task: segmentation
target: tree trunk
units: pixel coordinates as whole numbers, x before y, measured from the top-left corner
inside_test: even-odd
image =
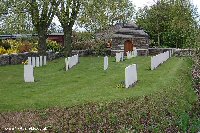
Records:
[[[71,56],[72,46],[72,27],[68,26],[63,28],[64,34],[64,53],[65,57]]]
[[[38,51],[39,55],[44,55],[42,56],[46,55],[47,45],[46,46],[47,33],[44,31],[39,31],[38,34],[38,40],[39,38],[38,43]]]
[[[160,34],[158,32],[158,45],[160,48]]]

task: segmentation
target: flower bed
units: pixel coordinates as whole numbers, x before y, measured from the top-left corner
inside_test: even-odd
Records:
[[[195,56],[193,57],[194,61],[194,64],[192,72],[193,81],[193,85],[196,92],[199,98],[199,103],[200,101],[200,50],[199,48],[196,52]]]

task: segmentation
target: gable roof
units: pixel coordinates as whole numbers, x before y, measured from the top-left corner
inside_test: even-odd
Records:
[[[126,24],[112,35],[114,36],[112,37],[116,38],[117,36],[123,38],[124,35],[131,35],[133,37],[149,37],[147,33],[145,33],[145,31],[139,28],[135,23],[131,22]]]

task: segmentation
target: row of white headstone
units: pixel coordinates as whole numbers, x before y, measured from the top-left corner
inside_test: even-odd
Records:
[[[78,64],[79,60],[79,58],[78,54],[76,55],[74,55],[70,57],[66,58],[65,57],[66,71],[68,70],[77,64]]]
[[[134,51],[130,51],[126,52],[127,56],[127,59],[130,59],[137,56],[137,49],[132,50]]]
[[[153,56],[151,58],[151,70],[152,70],[156,69],[159,65],[163,63],[172,56],[172,51],[170,50],[171,51],[167,51],[163,53],[157,54],[159,55]]]
[[[134,65],[129,65],[129,66],[125,68],[125,87],[128,88],[136,83],[137,79],[137,69],[136,64],[132,64]],[[34,69],[33,65],[24,65],[24,78],[25,82],[34,82]],[[74,55],[74,56],[66,58],[65,60],[66,66],[66,70],[67,70],[75,65],[79,62],[78,57],[78,55]],[[106,55],[104,58],[104,70],[107,70],[108,68],[108,58]]]
[[[120,53],[116,53],[116,62],[119,62],[124,60],[124,53],[122,52],[118,52]]]
[[[24,65],[24,81],[27,82],[34,82],[34,67],[39,67],[47,64],[46,61],[46,56],[41,56],[39,57],[28,57],[28,64],[26,65]]]
[[[47,64],[46,61],[46,56],[41,56],[39,57],[28,57],[28,65],[33,65],[33,67],[39,67]]]
[[[131,64],[133,65],[129,65],[129,66],[125,68],[125,87],[128,88],[134,85],[137,81],[137,65],[135,64]]]

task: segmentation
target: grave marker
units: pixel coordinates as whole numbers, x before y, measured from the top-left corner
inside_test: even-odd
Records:
[[[159,55],[153,56],[151,58],[151,70],[153,70],[158,67],[158,66],[166,61],[167,61],[168,58],[170,58],[171,54],[169,51],[166,51],[166,52],[158,54]]]
[[[104,58],[104,70],[107,70],[108,68],[108,57],[106,55]]]
[[[69,68],[69,65],[68,58],[65,58],[66,70],[66,72]]]
[[[28,65],[32,65],[31,58],[32,57],[28,57]]]
[[[116,53],[116,62],[120,62],[121,58],[121,53]]]
[[[46,62],[46,56],[44,56],[44,65],[48,64]]]
[[[40,61],[39,65],[42,66],[43,65],[43,61],[42,57],[44,56],[40,56]]]
[[[128,88],[133,85],[133,84],[137,82],[137,68],[136,64],[131,64],[133,65],[129,65],[129,66],[125,68],[125,87]]]
[[[35,59],[36,61],[35,57],[32,57],[32,64],[34,68],[36,66],[36,62]]]
[[[34,82],[34,79],[33,72],[34,74],[33,69],[33,65],[24,65],[24,81],[27,82]]]
[[[36,67],[39,67],[39,57],[36,57]]]

